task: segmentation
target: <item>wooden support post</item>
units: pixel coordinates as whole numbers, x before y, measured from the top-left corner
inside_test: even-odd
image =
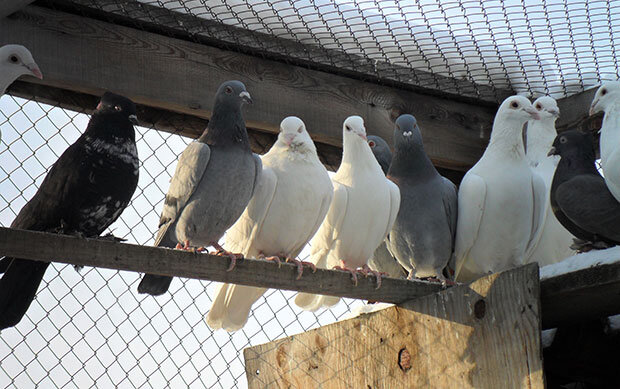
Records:
[[[250,388],[280,387],[285,388],[426,388],[430,387],[455,388],[544,388],[540,336],[540,316],[538,266],[534,264],[481,278],[468,286],[460,286],[390,308],[261,345],[245,349],[246,372]]]

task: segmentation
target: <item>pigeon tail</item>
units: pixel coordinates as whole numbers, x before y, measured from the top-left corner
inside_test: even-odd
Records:
[[[158,296],[163,294],[167,292],[171,283],[173,278],[168,276],[164,276],[149,274],[145,274],[138,287],[138,293],[143,294],[149,294],[153,296]]]
[[[269,289],[262,288],[228,284],[222,284],[219,288],[210,311],[206,319],[208,326],[215,330],[221,328],[229,332],[237,331],[242,328],[247,323],[252,305]]]
[[[0,281],[0,330],[13,326],[20,322],[32,302],[48,266],[48,262],[33,261],[21,259],[13,259],[11,263],[6,267],[6,271]]]

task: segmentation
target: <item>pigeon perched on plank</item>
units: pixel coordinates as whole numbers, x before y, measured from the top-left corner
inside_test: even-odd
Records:
[[[554,214],[564,227],[580,240],[578,249],[591,248],[604,248],[620,243],[620,204],[614,197],[596,167],[595,160],[595,150],[591,135],[574,130],[563,132],[557,136],[549,153],[561,157],[552,182],[550,198]]]
[[[455,251],[456,281],[469,281],[489,273],[493,273],[522,265],[529,256],[542,230],[546,186],[541,177],[533,173],[525,157],[522,135],[522,128],[529,119],[538,119],[539,115],[528,99],[522,96],[513,96],[508,98],[501,104],[495,117],[489,144],[480,160],[464,176],[459,189],[457,230]]]
[[[38,66],[35,62],[29,50],[23,46],[19,45],[11,44],[0,47],[0,97],[4,94],[7,88],[18,78],[23,75],[31,75],[40,79],[44,78]],[[1,131],[0,133],[0,141],[1,139]]]
[[[544,96],[535,100],[533,105],[540,115],[540,120],[532,120],[528,121],[526,156],[533,171],[543,179],[546,187],[546,193],[543,229],[534,249],[527,262],[536,262],[541,266],[555,263],[575,254],[575,251],[570,248],[574,237],[562,226],[554,215],[549,200],[549,193],[555,170],[559,160],[559,156],[547,156],[548,152],[557,134],[555,123],[560,114],[556,101],[552,97]]]
[[[404,267],[409,270],[409,278],[432,278],[446,282],[443,271],[453,254],[457,220],[457,189],[453,183],[439,174],[425,152],[420,131],[416,119],[411,115],[401,115],[395,122],[394,138],[395,150],[387,177],[399,186],[401,199],[399,213],[386,240],[388,249],[400,263]]]
[[[620,81],[607,81],[600,86],[595,95],[590,108],[590,116],[600,112],[604,112],[604,116],[600,133],[600,162],[604,175],[604,179],[609,189],[616,200],[620,201]]]
[[[137,124],[136,108],[133,102],[124,97],[107,92],[102,97],[85,131],[74,144],[68,147],[51,168],[34,196],[21,210],[11,225],[12,228],[68,234],[96,238],[118,218],[130,201],[138,182],[139,165],[133,124]],[[16,325],[24,315],[33,299],[49,263],[13,258],[3,258],[2,268],[6,271],[0,281],[0,329]]]
[[[323,220],[329,208],[333,194],[333,188],[327,171],[318,158],[315,145],[309,135],[302,120],[296,117],[286,117],[281,124],[278,139],[269,151],[262,157],[263,169],[260,181],[250,202],[241,217],[226,233],[224,247],[228,250],[242,253],[246,257],[271,259],[279,262],[280,258],[298,263],[298,278],[302,275],[303,263],[295,259],[316,232]],[[212,329],[222,328],[228,331],[235,331],[243,327],[247,321],[252,306],[268,289],[228,284],[221,284],[218,289],[206,321]]]
[[[357,281],[356,269],[361,268],[366,275],[370,270],[367,265],[369,259],[381,242],[385,239],[395,220],[400,204],[400,194],[397,186],[386,178],[379,164],[372,153],[368,144],[363,119],[358,116],[351,116],[345,120],[343,127],[343,155],[341,165],[332,179],[334,190],[334,196],[326,217],[311,242],[311,261],[319,268],[335,268],[351,272],[353,279]],[[313,311],[321,307],[334,305],[339,301],[338,297],[299,293],[294,302],[303,309]],[[373,272],[380,287],[380,274]]]
[[[369,260],[368,265],[371,269],[388,275],[394,278],[403,278],[407,275],[403,268],[387,249],[385,240],[383,241],[375,251],[373,255]],[[392,160],[392,154],[387,142],[380,137],[373,135],[368,135],[368,143],[374,155],[381,167],[386,176]]]
[[[262,169],[260,157],[252,153],[241,109],[243,103],[251,103],[250,95],[241,81],[227,81],[220,85],[217,92],[212,116],[207,127],[201,136],[189,145],[180,157],[165,200],[154,245],[173,248],[180,244],[186,249],[213,246],[219,253],[231,257],[231,271],[240,256],[223,250],[218,243],[226,231],[241,215],[250,200],[257,184]],[[173,277],[146,274],[137,288],[139,293],[147,293],[155,296],[164,294],[168,289]]]

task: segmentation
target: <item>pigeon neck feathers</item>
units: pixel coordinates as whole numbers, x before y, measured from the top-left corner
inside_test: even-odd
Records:
[[[111,112],[101,112],[95,111],[93,114],[84,134],[89,137],[98,139],[108,143],[124,143],[128,141],[135,142],[135,132],[133,124],[122,114]]]
[[[547,154],[557,134],[554,122],[556,120],[532,120],[528,122],[527,135],[527,157],[531,164],[535,166],[547,158]]]
[[[611,104],[606,108],[601,129],[600,147],[601,159],[605,164],[607,158],[616,151],[618,143],[620,145],[620,101],[617,101]]]
[[[230,105],[222,107],[216,106],[212,116],[205,131],[198,140],[209,145],[218,146],[238,146],[250,151],[250,146],[249,139],[243,118],[241,114],[241,108],[239,104],[235,107]]]
[[[498,115],[496,116],[490,138],[489,144],[484,154],[490,154],[502,156],[502,158],[511,157],[514,159],[523,159],[525,155],[522,133],[523,127],[526,121],[513,118],[506,118]]]
[[[352,136],[344,138],[342,162],[337,172],[338,176],[344,176],[348,175],[352,172],[358,171],[371,172],[382,175],[385,175],[366,141],[355,135]]]
[[[423,145],[412,142],[401,142],[396,142],[394,154],[388,175],[392,177],[412,178],[412,179],[428,177],[432,177],[438,174],[434,166],[426,154]]]

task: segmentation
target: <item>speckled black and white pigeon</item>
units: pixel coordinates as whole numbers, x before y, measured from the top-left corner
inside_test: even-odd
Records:
[[[124,97],[107,92],[103,96],[85,131],[74,144],[68,147],[52,167],[34,196],[21,210],[11,225],[13,228],[97,237],[118,218],[130,201],[138,183],[139,165],[133,124],[137,124],[136,107],[132,101]],[[32,301],[49,263],[13,258],[4,258],[0,266],[4,274],[0,281],[0,329],[16,325],[24,315]]]
[[[422,137],[416,119],[411,115],[402,115],[396,120],[394,134],[395,150],[387,177],[399,186],[401,197],[401,203],[398,215],[386,241],[388,250],[409,272],[409,278],[415,277],[420,278],[432,277],[445,281],[443,270],[453,254],[457,220],[457,190],[453,183],[439,174],[424,151]]]
[[[250,95],[241,81],[228,81],[220,85],[217,92],[212,116],[204,133],[187,147],[180,157],[166,197],[160,220],[159,230],[155,239],[155,245],[172,248],[182,243],[183,248],[212,246],[222,253],[231,257],[231,271],[238,256],[223,250],[218,243],[224,234],[242,214],[252,196],[262,170],[261,159],[251,151],[249,139],[241,111],[242,103],[251,101]],[[147,293],[155,296],[166,293],[173,277],[146,274],[137,288],[139,293]]]

